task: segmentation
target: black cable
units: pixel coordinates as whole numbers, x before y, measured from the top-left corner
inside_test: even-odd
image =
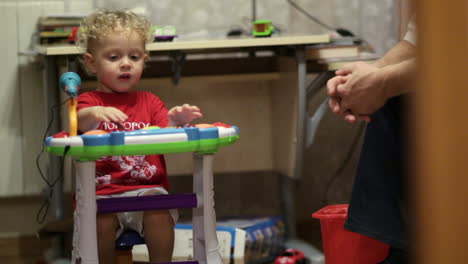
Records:
[[[52,198],[53,194],[53,188],[49,188],[49,193],[45,200],[43,202],[41,206],[36,215],[36,222],[39,224],[43,224],[47,215],[50,205],[50,199]]]
[[[320,20],[314,16],[309,13],[304,9],[291,0],[287,0],[288,3],[307,17],[316,23],[329,30],[335,30],[334,28]]]
[[[51,182],[45,177],[40,165],[40,160],[45,151],[45,141],[55,118],[55,112],[61,108],[69,99],[68,99],[58,104],[51,106],[49,110],[49,118],[47,127],[42,140],[41,148],[40,152],[36,155],[36,165],[39,172],[41,179],[46,183],[49,190],[49,193],[38,211],[36,215],[36,223],[42,224],[46,218],[50,203],[50,199],[52,198],[53,194],[53,188],[58,181],[62,178],[62,174],[58,175],[56,179]],[[65,154],[69,151],[69,145],[65,149]],[[63,162],[62,161],[60,172],[63,168]]]
[[[349,36],[351,37],[355,35],[350,31],[346,29],[342,28],[334,28],[320,20],[316,17],[312,15],[303,8],[293,1],[291,0],[286,0],[289,4],[308,18],[310,19],[321,26],[331,31],[335,31],[339,34],[344,37]]]
[[[335,172],[334,174],[328,181],[325,188],[325,192],[323,196],[322,203],[323,206],[326,206],[328,201],[328,195],[330,188],[332,184],[338,177],[343,171],[344,169],[351,159],[353,152],[355,149],[358,143],[362,133],[365,128],[366,124],[365,122],[361,122],[359,125],[357,133],[352,142],[347,154],[346,154],[345,158],[340,166]]]

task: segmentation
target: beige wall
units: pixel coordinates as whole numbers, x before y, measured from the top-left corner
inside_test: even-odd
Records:
[[[64,13],[64,1],[48,1],[8,0],[0,2],[0,19],[2,26],[2,41],[0,45],[0,56],[3,62],[0,67],[1,71],[0,94],[0,118],[2,125],[0,132],[0,140],[2,155],[0,162],[0,170],[2,174],[0,178],[0,197],[7,196],[29,194],[38,194],[44,186],[35,167],[35,158],[40,149],[43,134],[47,123],[43,92],[41,69],[42,65],[33,57],[18,54],[29,50],[34,42],[33,34],[38,16],[54,13]],[[91,7],[91,1],[81,1],[75,0],[70,2],[70,9],[79,12],[89,11]]]

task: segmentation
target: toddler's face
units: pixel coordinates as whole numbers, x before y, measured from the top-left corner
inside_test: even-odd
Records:
[[[123,93],[128,92],[137,84],[141,77],[146,57],[144,40],[134,31],[127,31],[110,33],[98,40],[91,54],[84,56],[90,56],[88,66],[96,74],[99,84],[97,90],[112,93]]]

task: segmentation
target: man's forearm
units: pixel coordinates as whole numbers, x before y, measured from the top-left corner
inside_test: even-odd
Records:
[[[381,68],[379,72],[384,81],[384,88],[388,99],[389,98],[410,92],[414,91],[415,87],[414,82],[415,82],[416,68],[416,60],[414,57],[413,59],[409,59],[402,62],[386,66]]]
[[[381,58],[377,61],[374,65],[379,68],[394,64],[397,64],[415,57],[416,55],[416,50],[415,46],[408,42],[409,41],[402,40],[391,49]]]

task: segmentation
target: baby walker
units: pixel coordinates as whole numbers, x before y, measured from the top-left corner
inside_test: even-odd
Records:
[[[162,128],[152,127],[135,131],[125,131],[105,132],[93,131],[81,135],[77,135],[76,99],[81,81],[80,77],[75,73],[67,72],[60,77],[60,86],[70,97],[68,104],[70,127],[70,133],[62,132],[47,138],[46,143],[47,151],[56,155],[73,157],[76,161],[77,174],[76,179],[76,209],[74,215],[74,225],[72,263],[97,264],[98,260],[96,229],[96,213],[111,213],[131,211],[140,211],[160,209],[193,208],[193,251],[194,261],[183,263],[218,264],[222,263],[216,232],[216,219],[214,207],[213,176],[212,166],[213,162],[213,155],[219,148],[232,144],[239,139],[239,131],[238,127],[217,123],[210,125],[205,124],[181,128]],[[101,199],[96,202],[95,195],[95,161],[104,156],[142,155],[176,153],[193,152],[194,171],[193,176],[193,183],[194,193]]]

